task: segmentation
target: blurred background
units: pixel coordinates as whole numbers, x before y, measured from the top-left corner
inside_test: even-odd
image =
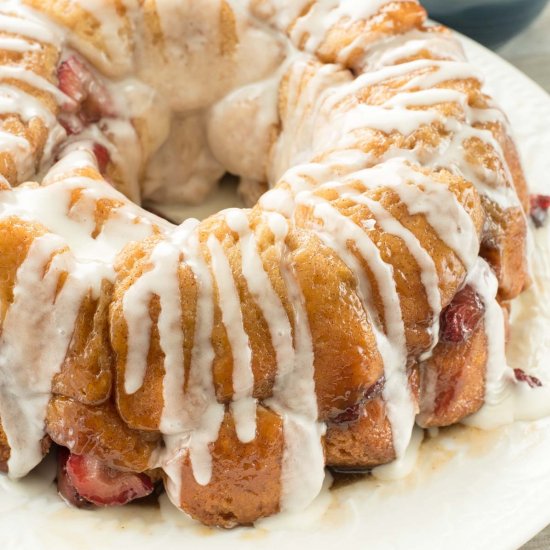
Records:
[[[550,92],[550,0],[422,0],[423,5],[427,8],[431,18],[447,25],[492,49],[516,66]]]
[[[453,28],[492,48],[497,48],[505,43],[524,29],[540,14],[549,0],[424,0],[423,4],[428,10],[432,18]]]

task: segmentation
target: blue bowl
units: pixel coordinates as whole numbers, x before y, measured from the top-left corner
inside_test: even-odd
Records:
[[[444,24],[458,31],[491,48],[495,48],[505,43],[529,25],[540,13],[547,4],[549,0],[423,0],[422,4],[426,7],[431,18]]]

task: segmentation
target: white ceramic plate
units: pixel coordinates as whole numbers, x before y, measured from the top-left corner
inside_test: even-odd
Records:
[[[2,550],[52,548],[57,550],[122,548],[143,549],[270,549],[313,548],[320,550],[348,547],[376,549],[445,550],[501,550],[517,548],[550,522],[550,418],[539,422],[519,423],[491,432],[485,432],[458,426],[424,442],[415,472],[400,481],[385,482],[367,479],[330,491],[324,491],[308,511],[292,518],[266,520],[257,528],[240,528],[227,532],[209,529],[196,524],[175,509],[162,496],[159,508],[131,504],[123,509],[83,511],[68,508],[55,494],[53,464],[47,462],[25,480],[16,483],[0,477],[0,546]],[[463,39],[470,59],[483,69],[493,94],[508,113],[520,147],[529,181],[533,190],[550,193],[550,97],[524,75],[495,55],[470,40]],[[534,271],[538,289],[523,297],[524,309],[516,311],[513,343],[508,357],[512,365],[525,368],[550,381],[550,304],[550,236],[549,228],[536,232]]]

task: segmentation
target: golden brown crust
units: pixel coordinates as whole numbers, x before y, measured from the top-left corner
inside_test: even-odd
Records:
[[[161,350],[157,324],[160,311],[158,297],[152,297],[150,305],[150,315],[154,324],[150,339],[150,344],[147,361],[148,367],[146,371],[142,387],[132,394],[127,394],[124,389],[124,385],[128,340],[128,332],[123,313],[123,296],[128,289],[141,275],[152,267],[149,260],[149,256],[158,238],[152,238],[140,243],[131,243],[120,256],[117,268],[119,272],[110,309],[110,334],[111,344],[116,355],[116,402],[122,417],[133,429],[153,430],[158,428],[163,404],[162,391],[162,381],[164,373],[163,361],[164,357]]]
[[[7,438],[2,426],[1,419],[0,420],[0,472],[7,473],[8,469],[8,461],[10,457],[10,449]]]
[[[98,404],[107,400],[111,394],[114,360],[109,339],[108,310],[112,293],[112,285],[104,280],[100,297],[95,301],[89,294],[82,302],[75,326],[74,332],[70,346],[60,371],[54,378],[52,384],[52,393],[72,398],[82,403],[89,404]]]
[[[358,296],[355,276],[334,251],[323,245],[320,240],[304,231],[297,231],[286,240],[292,252],[295,273],[303,295],[313,342],[315,388],[320,419],[324,420],[339,413],[363,399],[364,394],[382,374],[383,366],[372,328]]]
[[[433,320],[424,285],[421,279],[422,270],[404,241],[399,237],[385,231],[375,223],[367,230],[365,225],[367,221],[375,222],[376,218],[368,207],[348,199],[339,198],[336,192],[331,190],[325,190],[314,193],[330,201],[331,205],[366,232],[379,250],[383,261],[392,267],[406,332],[407,348],[412,358],[430,345],[431,339],[429,333]],[[440,283],[441,300],[444,307],[450,302],[467,272],[457,254],[448,247],[422,214],[411,215],[395,191],[383,186],[368,191],[358,180],[356,185],[363,195],[380,204],[404,227],[408,229],[423,243],[423,247],[434,260]],[[461,178],[453,176],[446,171],[430,173],[430,177],[436,182],[449,188],[472,218],[479,235],[485,220],[479,197],[473,186]],[[384,307],[376,279],[370,270],[367,263],[356,251],[356,255],[368,277],[373,294],[373,300],[379,317],[384,324]],[[314,225],[312,209],[299,209],[296,215],[298,225],[306,228]]]
[[[484,230],[484,237],[481,244],[480,254],[492,267],[497,277],[499,284],[499,290],[498,295],[500,300],[509,300],[515,298],[524,288],[528,282],[526,247],[527,226],[525,220],[525,214],[521,208],[511,208],[504,210],[495,203],[482,197],[484,208],[487,213],[487,224]]]
[[[340,424],[332,423],[327,423],[327,430],[324,442],[327,465],[344,470],[365,470],[391,461],[395,459],[391,426],[387,416],[385,403],[381,397],[377,397],[360,406],[359,418],[350,422],[345,422]]]
[[[280,481],[283,449],[283,431],[281,419],[274,412],[258,406],[256,419],[257,423],[256,437],[251,443],[241,443],[236,435],[233,419],[230,413],[226,413],[220,429],[217,441],[210,445],[212,460],[212,479],[207,485],[200,485],[195,481],[189,457],[185,457],[182,465],[181,496],[180,506],[194,518],[207,525],[215,525],[225,527],[232,527],[238,524],[250,524],[259,518],[268,516],[278,512],[281,489]]]
[[[126,469],[133,471],[142,472],[151,468],[151,459],[158,445],[158,436],[154,434],[147,434],[129,429],[121,419],[114,405],[108,402],[101,405],[89,406],[78,402],[72,399],[59,396],[54,396],[50,401],[48,408],[46,422],[47,430],[51,437],[57,444],[67,447],[72,452],[79,455],[91,455],[115,468]]]
[[[487,338],[483,320],[471,336],[465,341],[458,343],[439,342],[433,351],[432,357],[421,364],[421,409],[417,420],[421,426],[428,428],[446,426],[457,423],[467,416],[477,411],[482,405],[484,401],[486,364],[488,355]]]
[[[382,395],[385,378],[381,378],[370,390],[366,401],[347,411],[333,421],[327,422],[327,429],[324,442],[326,465],[342,471],[365,470],[390,462],[396,458],[393,442],[393,436],[391,424],[387,414],[386,404]],[[419,370],[414,363],[409,370],[409,388],[415,404],[419,401]]]
[[[239,41],[236,25],[236,19],[232,9],[226,0],[221,0],[221,4],[219,21],[220,27],[220,39],[219,50],[221,56],[230,56],[234,54],[238,45]]]
[[[324,63],[331,63],[344,62],[346,66],[358,70],[364,62],[364,52],[369,44],[382,40],[386,37],[404,33],[413,29],[421,27],[426,18],[426,11],[415,1],[405,1],[403,2],[388,2],[374,15],[368,19],[356,21],[350,24],[349,19],[344,18],[329,29],[320,45],[315,52],[320,60]],[[304,49],[309,35],[304,34],[297,47]],[[360,46],[350,48],[356,41],[360,38]],[[346,58],[342,60],[342,51],[346,51]],[[310,9],[314,6],[315,2],[310,2]],[[291,26],[288,33],[292,33],[293,26]],[[307,16],[307,11],[301,15]]]
[[[496,144],[478,137],[460,138],[462,142],[452,145],[463,149],[464,161],[471,173],[480,178],[482,185],[495,188],[496,183],[482,174],[492,172],[500,179],[499,188],[508,187],[516,190],[523,208],[512,206],[504,210],[498,207],[493,201],[485,200],[488,220],[482,239],[481,256],[487,260],[496,272],[499,284],[499,298],[510,299],[520,294],[528,279],[525,258],[525,243],[526,225],[524,214],[528,207],[528,193],[519,157],[505,123],[496,121],[485,123],[473,123],[473,127],[490,133]],[[406,136],[395,130],[387,132],[367,127],[353,130],[353,140],[356,147],[372,158],[373,164],[397,151],[421,151],[421,158],[430,159],[436,167],[441,146],[453,136],[442,122],[437,119],[433,122],[420,125]],[[408,70],[403,74],[376,78],[343,97],[335,107],[339,111],[344,112],[357,103],[380,106],[404,91],[413,92],[423,89],[408,84],[416,77],[426,76],[437,68],[429,65]],[[496,108],[482,90],[482,83],[474,77],[452,79],[438,83],[436,87],[459,92],[467,97],[467,109],[483,110]],[[443,101],[434,105],[412,105],[406,109],[422,111],[427,110],[441,113],[444,118],[453,118],[460,121],[472,117],[466,111],[464,106],[454,101]],[[310,61],[306,68],[301,69],[299,84],[294,92],[294,102],[299,103],[301,96],[308,97],[308,83],[315,76],[322,65]],[[286,112],[294,116],[288,104],[289,73],[283,80],[281,88],[280,110],[284,128]],[[395,62],[408,62],[417,59],[438,59],[431,51],[421,51]],[[315,162],[324,162],[340,149],[336,148],[326,148],[314,158]],[[331,84],[335,84],[339,79],[333,75]],[[346,81],[346,73],[342,71],[341,78]],[[430,32],[446,32],[437,29]]]
[[[101,55],[95,55],[94,60],[108,75],[112,65],[107,61],[112,61],[111,57],[113,53],[109,47],[108,36],[102,32],[102,22],[94,16],[92,12],[86,9],[86,5],[66,0],[24,0],[24,3],[45,14],[55,22],[63,27],[71,29],[71,40],[74,44],[85,45],[86,53],[101,52]],[[131,43],[131,24],[126,15],[126,8],[122,0],[109,0],[109,3],[123,23],[118,31],[119,38]],[[101,60],[104,55],[105,59]]]
[[[9,306],[13,300],[13,289],[18,269],[25,259],[32,244],[34,239],[46,233],[45,228],[39,224],[23,221],[16,217],[8,217],[0,220],[0,326],[2,325]]]
[[[34,47],[20,51],[8,49],[0,51],[0,66],[15,66],[32,72],[55,85],[56,67],[59,55],[58,49],[50,44],[44,44],[31,37],[25,36],[24,39],[32,43]],[[29,152],[36,171],[39,167],[48,135],[48,130],[43,120],[39,117],[31,117],[28,121],[16,114],[4,113],[0,116],[3,131],[22,137],[30,144]],[[1,78],[2,83],[15,87],[34,97],[55,115],[59,112],[56,100],[50,92],[40,89],[21,79],[6,77]],[[30,174],[19,174],[14,158],[10,152],[0,152],[0,174],[5,177],[10,184],[15,185]],[[12,13],[13,17],[22,17],[16,13]],[[9,13],[9,8],[4,11]]]
[[[382,376],[383,366],[369,320],[358,297],[356,276],[335,251],[329,248],[312,232],[313,220],[310,209],[299,208],[295,214],[296,228],[291,228],[286,240],[290,264],[302,292],[314,346],[315,385],[320,419],[325,420],[362,401],[364,393]],[[122,305],[126,291],[152,267],[150,255],[158,239],[154,237],[138,244],[132,244],[121,254],[110,313],[111,339],[117,359],[117,402],[124,420],[135,429],[157,429],[163,404],[162,387],[164,357],[161,350],[157,325],[160,308],[158,298],[152,296],[149,310],[153,324],[144,382],[140,389],[128,396],[124,389],[127,352],[127,327]],[[261,400],[270,397],[277,370],[275,353],[266,321],[256,300],[250,293],[242,269],[238,236],[230,230],[221,214],[202,221],[198,231],[203,256],[208,264],[212,261],[206,242],[210,235],[217,237],[229,262],[240,300],[244,326],[252,353],[252,369],[254,373],[254,396]],[[376,227],[368,232],[387,263],[393,266],[411,357],[430,346],[429,331],[433,321],[421,279],[421,270],[402,241]],[[411,215],[396,193],[382,186],[373,190],[362,188],[363,194],[380,203],[419,239],[435,262],[440,281],[443,308],[449,303],[462,282],[466,272],[458,257],[440,238],[422,214]],[[214,321],[212,343],[215,355],[212,370],[217,399],[226,404],[232,399],[233,356],[221,313],[216,285],[214,280]],[[254,230],[265,269],[292,323],[293,316],[280,271],[280,255],[272,245],[273,235],[261,217],[261,209],[256,207],[246,214]],[[197,283],[188,265],[182,261],[179,273],[185,343],[185,370],[189,368],[190,355],[194,339]],[[479,233],[483,224],[483,212],[476,190],[464,180],[444,172],[428,173],[436,183],[449,188],[471,217]],[[331,195],[330,190],[317,192],[357,225],[374,218],[367,208]],[[379,316],[384,322],[384,309],[374,278],[363,258],[362,265],[370,279]]]

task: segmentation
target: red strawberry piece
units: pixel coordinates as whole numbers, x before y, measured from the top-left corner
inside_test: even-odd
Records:
[[[68,135],[75,135],[81,133],[84,129],[84,124],[80,118],[78,114],[67,112],[61,112],[58,117],[58,120],[61,125],[66,131]]]
[[[544,225],[548,216],[548,210],[550,207],[550,196],[546,195],[534,194],[530,196],[530,215],[535,227],[539,228]]]
[[[342,412],[332,419],[332,422],[336,424],[346,424],[357,421],[359,419],[361,411],[361,407],[362,403],[359,403],[347,408]]]
[[[536,376],[529,375],[519,368],[515,368],[514,373],[515,377],[518,382],[526,383],[532,388],[539,387],[543,386],[542,382]]]
[[[109,467],[93,457],[70,454],[65,467],[69,481],[81,498],[98,506],[116,506],[123,505],[133,500],[147,496],[153,492],[154,486],[150,478],[144,474],[120,471]]]
[[[385,382],[385,377],[382,376],[366,390],[360,402],[352,406],[345,409],[332,419],[332,422],[338,424],[346,424],[358,420],[361,414],[362,406],[367,402],[380,396],[382,392]]]
[[[65,113],[72,113],[78,116],[83,126],[98,121],[103,117],[110,117],[115,115],[112,101],[107,89],[87,65],[76,56],[71,56],[62,62],[58,68],[59,89],[75,103],[66,103],[62,108]],[[66,116],[61,118],[60,122],[69,133],[78,133],[83,130],[73,121],[68,121]]]
[[[98,143],[94,143],[93,148],[93,152],[95,155],[97,160],[100,173],[104,175],[107,167],[110,161],[110,153],[106,147]]]
[[[364,401],[370,400],[380,396],[384,387],[385,383],[385,378],[383,374],[374,384],[369,387],[365,393],[364,397]]]
[[[114,108],[112,101],[106,88],[98,80],[94,79],[89,81],[87,88],[87,98],[83,101],[81,115],[84,121],[92,123],[98,121],[103,117],[110,117],[115,116]]]
[[[479,296],[472,287],[466,286],[456,294],[453,300],[443,311],[440,318],[440,340],[449,343],[457,343],[465,341],[472,335],[484,315],[485,307]]]
[[[85,99],[86,95],[83,82],[74,68],[77,63],[81,63],[73,56],[60,64],[57,71],[58,81],[59,82],[58,86],[61,91],[70,98],[74,100],[75,104],[74,105],[68,104],[64,106],[64,110],[76,110],[76,106],[82,102]]]
[[[83,508],[90,507],[91,503],[85,500],[77,491],[71,482],[67,473],[66,466],[70,453],[65,447],[59,447],[57,451],[57,487],[59,495],[69,504],[78,508]]]

